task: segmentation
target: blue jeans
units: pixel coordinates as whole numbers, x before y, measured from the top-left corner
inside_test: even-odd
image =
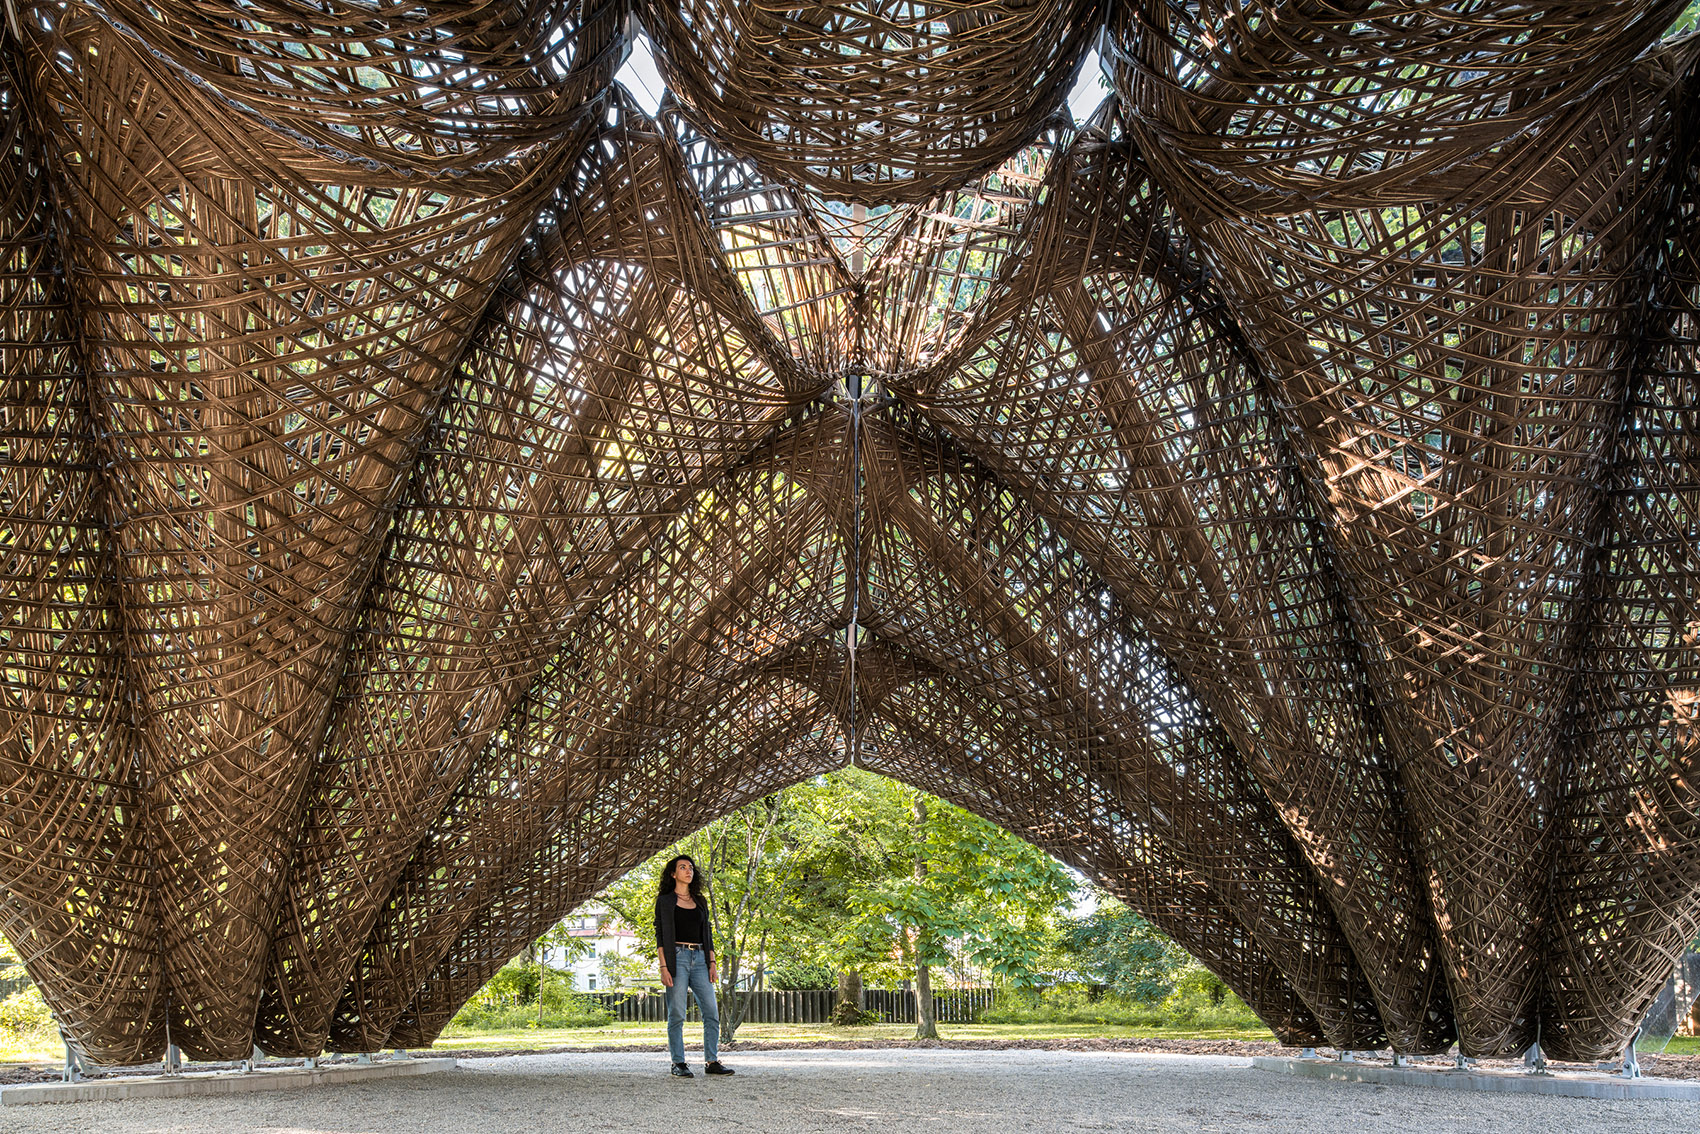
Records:
[[[705,1063],[718,1061],[719,1018],[715,990],[709,978],[707,959],[701,950],[680,948],[676,952],[676,966],[673,975],[673,985],[667,991],[669,1053],[673,1063],[685,1063],[685,1054],[683,1033],[687,1009],[686,989],[694,994],[702,1016],[704,1031]]]

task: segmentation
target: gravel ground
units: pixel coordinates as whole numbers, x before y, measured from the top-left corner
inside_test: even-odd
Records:
[[[458,1071],[368,1084],[212,1098],[48,1105],[0,1110],[0,1129],[10,1134],[135,1134],[171,1131],[262,1131],[272,1134],[382,1134],[444,1131],[489,1134],[620,1130],[632,1134],[691,1134],[698,1131],[745,1131],[787,1134],[849,1130],[997,1134],[1031,1130],[1243,1131],[1479,1131],[1491,1134],[1602,1130],[1667,1132],[1694,1124],[1692,1103],[1602,1101],[1304,1081],[1253,1070],[1245,1058],[1103,1051],[988,1051],[887,1049],[741,1052],[734,1078],[676,1081],[666,1077],[664,1055],[656,1053],[532,1054],[466,1061]]]
[[[822,1041],[739,1041],[738,1053],[765,1051],[900,1049],[945,1049],[981,1051],[1099,1051],[1242,1056],[1268,1055],[1299,1056],[1301,1049],[1267,1041],[1224,1039],[1183,1039],[1152,1037],[1074,1037],[1047,1039],[1021,1037],[956,1040],[838,1039]],[[653,1042],[628,1044],[566,1045],[556,1047],[512,1049],[435,1047],[415,1054],[473,1059],[528,1054],[655,1052],[660,1048]],[[1700,1079],[1700,1056],[1641,1053],[1643,1074],[1661,1078]],[[0,1064],[0,1084],[58,1082],[62,1071],[56,1063]],[[128,1067],[85,1067],[85,1076],[92,1080],[161,1073],[164,1067],[158,1063]],[[1519,1059],[1480,1059],[1480,1067],[1514,1069],[1523,1065]],[[325,1055],[319,1060],[324,1066],[354,1063],[353,1055]],[[1553,1070],[1599,1070],[1601,1065],[1552,1063]],[[237,1063],[194,1063],[191,1070],[236,1069]],[[1386,1064],[1389,1052],[1357,1053],[1361,1061]],[[1451,1056],[1415,1057],[1418,1062],[1428,1059],[1450,1064]],[[1316,1049],[1324,1058],[1334,1058],[1335,1050],[1327,1047]],[[701,1043],[687,1038],[689,1050],[700,1051]]]

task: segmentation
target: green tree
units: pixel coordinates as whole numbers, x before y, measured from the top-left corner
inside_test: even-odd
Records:
[[[742,1016],[743,986],[760,988],[771,965],[792,972],[806,966],[847,969],[845,987],[855,988],[863,974],[877,983],[930,979],[934,968],[959,960],[990,971],[997,980],[1028,984],[1037,979],[1056,940],[1055,911],[1069,901],[1074,885],[1066,872],[1043,852],[966,811],[864,770],[848,768],[802,783],[723,817],[641,865],[603,893],[602,900],[638,931],[654,970],[653,909],[661,869],[676,853],[689,853],[705,869],[719,955],[722,1043],[732,1042]]]
[[[710,906],[715,922],[721,1043],[732,1043],[743,1018],[746,999],[739,987],[748,958],[756,957],[757,977],[773,922],[771,900],[779,882],[770,859],[783,852],[783,842],[775,837],[775,825],[790,806],[783,792],[751,804],[708,826],[707,857],[692,856],[706,866],[710,883]]]
[[[1104,894],[1101,907],[1087,916],[1067,919],[1063,924],[1060,943],[1062,952],[1083,979],[1106,986],[1111,992],[1149,1003],[1160,1002],[1175,990],[1177,977],[1193,959],[1140,916]]]
[[[731,1044],[742,1021],[745,1002],[743,984],[760,985],[771,941],[795,938],[789,919],[807,914],[807,899],[791,892],[797,883],[786,862],[797,840],[799,797],[783,791],[725,815],[639,867],[604,892],[601,900],[635,928],[658,976],[652,914],[664,864],[680,853],[690,855],[702,870],[714,927],[722,1044]]]
[[[658,987],[659,981],[653,951],[629,952],[609,950],[598,959],[602,986],[609,989],[647,988]]]
[[[886,780],[877,789],[887,796],[886,805],[874,810],[884,818],[887,868],[859,876],[851,885],[848,904],[853,916],[838,939],[839,956],[865,969],[881,969],[897,958],[916,985],[918,1035],[936,1034],[931,1018],[931,969],[951,962],[950,944],[956,941],[969,961],[991,972],[995,979],[1020,985],[1034,983],[1040,974],[1057,909],[1070,901],[1075,884],[1060,864],[1040,850],[971,813]],[[893,793],[908,802],[908,821],[891,805]]]

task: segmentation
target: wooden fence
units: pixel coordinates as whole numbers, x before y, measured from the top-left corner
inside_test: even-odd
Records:
[[[954,990],[934,995],[934,1018],[939,1023],[966,1023],[975,1022],[983,1010],[993,1005],[994,990],[988,987]],[[912,991],[864,990],[864,1003],[867,1010],[878,1013],[888,1022],[901,1023],[914,1023],[916,1014],[916,1000]]]
[[[736,994],[744,1004],[744,1023],[828,1023],[838,998],[835,989],[787,991],[767,989]],[[582,995],[612,1012],[617,1020],[663,1022],[668,1018],[664,993],[593,992]],[[948,991],[934,996],[935,1018],[940,1023],[965,1023],[975,1021],[979,1013],[993,1004],[994,990],[988,987]],[[911,991],[865,990],[865,1007],[890,1023],[913,1023],[915,1019],[915,998]],[[692,1022],[700,1019],[693,998],[686,1018]]]

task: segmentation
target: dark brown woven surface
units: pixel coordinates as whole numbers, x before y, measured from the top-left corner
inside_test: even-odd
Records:
[[[77,1042],[98,1060],[144,1059],[170,1041],[208,1058],[425,1044],[501,964],[619,872],[730,807],[852,759],[972,807],[1089,872],[1206,961],[1289,1042],[1500,1055],[1539,1039],[1562,1059],[1613,1055],[1700,922],[1700,186],[1692,45],[1657,43],[1682,3],[1461,4],[830,3],[429,0],[418,5],[9,2],[0,17],[0,923]],[[641,21],[677,101],[650,120],[609,81]],[[1095,42],[1116,93],[1081,127],[1057,109]]]

